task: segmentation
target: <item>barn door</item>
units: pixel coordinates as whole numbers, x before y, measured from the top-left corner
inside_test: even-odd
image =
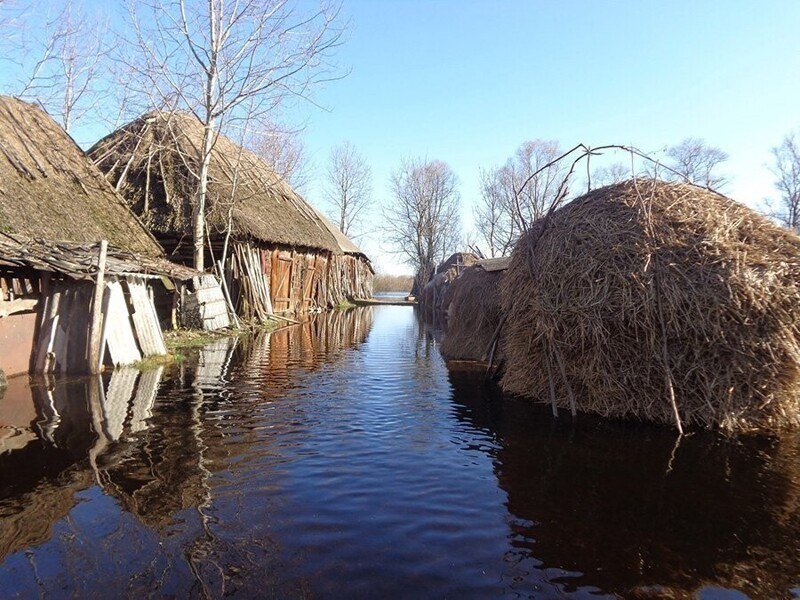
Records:
[[[272,300],[274,311],[279,313],[290,310],[291,299],[290,295],[291,291],[292,259],[290,252],[278,251],[273,254],[272,267],[270,277],[271,289],[273,296]]]

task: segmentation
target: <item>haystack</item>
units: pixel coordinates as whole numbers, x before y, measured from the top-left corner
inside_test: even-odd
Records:
[[[800,238],[730,199],[692,185],[640,180],[597,189],[554,212],[538,229],[523,236],[517,244],[501,291],[506,322],[502,345],[507,366],[501,382],[504,390],[562,407],[605,415],[737,431],[778,429],[800,423]]]
[[[498,259],[491,259],[487,261],[480,261],[475,265],[464,270],[458,278],[451,282],[444,297],[443,306],[447,306],[446,333],[439,350],[445,358],[453,360],[488,361],[490,356],[497,358],[496,348],[493,348],[493,339],[501,318],[500,282],[505,270],[502,262],[498,263]]]

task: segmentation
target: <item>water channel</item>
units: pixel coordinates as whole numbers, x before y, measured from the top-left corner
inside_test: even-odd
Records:
[[[476,370],[449,371],[438,353],[435,335],[418,322],[412,307],[381,306],[319,315],[313,321],[268,335],[220,340],[198,352],[197,360],[145,371],[121,370],[97,380],[76,379],[32,386],[16,378],[0,400],[0,598],[236,597],[251,598],[629,598],[800,598],[800,436],[732,441],[700,432],[678,440],[671,429],[564,416],[554,421],[548,409],[498,394]]]

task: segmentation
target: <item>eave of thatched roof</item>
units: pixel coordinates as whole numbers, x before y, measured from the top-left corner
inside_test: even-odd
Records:
[[[0,268],[25,269],[61,274],[77,280],[87,280],[94,279],[97,269],[98,249],[97,244],[53,241],[32,239],[0,233]],[[187,281],[201,274],[193,269],[176,264],[159,257],[150,257],[123,251],[110,246],[106,259],[105,274],[118,276],[133,275],[151,278],[163,277],[183,281]]]
[[[68,134],[40,108],[13,98],[0,96],[0,231],[31,237],[80,242],[96,242],[104,238],[114,247],[149,256],[159,256],[163,254],[159,245]]]
[[[152,112],[139,118],[99,141],[89,152],[90,157],[154,233],[181,237],[191,231],[191,218],[200,163],[198,149],[202,146],[203,126],[195,117],[182,113],[162,113]],[[217,139],[212,152],[206,209],[206,223],[211,235],[225,233],[230,218],[233,233],[238,238],[328,251],[337,254],[363,254],[351,241],[271,170],[262,159],[221,135]]]
[[[318,218],[334,238],[335,242],[342,253],[349,254],[360,254],[366,256],[362,250],[353,242],[323,213],[315,208],[314,209]]]

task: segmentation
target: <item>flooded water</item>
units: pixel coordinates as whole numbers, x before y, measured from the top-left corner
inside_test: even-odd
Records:
[[[548,410],[505,397],[483,384],[481,372],[448,373],[432,337],[418,324],[412,308],[383,306],[318,316],[314,322],[265,336],[220,341],[202,350],[196,362],[143,372],[119,371],[101,381],[80,379],[30,388],[17,378],[0,400],[0,597],[101,597],[420,598],[619,597],[800,598],[800,436],[732,442],[704,433],[677,439],[671,430],[564,417],[554,420]]]

